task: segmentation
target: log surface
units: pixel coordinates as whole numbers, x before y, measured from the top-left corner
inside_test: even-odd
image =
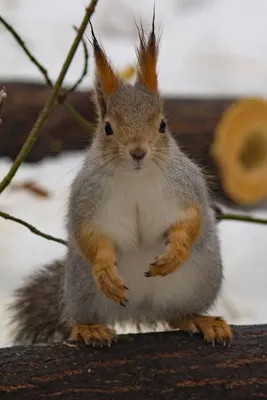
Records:
[[[68,400],[83,399],[145,400],[149,399],[180,400],[232,400],[267,399],[267,325],[257,326],[234,327],[234,339],[230,347],[218,345],[214,347],[205,343],[200,336],[191,337],[183,332],[171,332],[131,335],[121,339],[110,348],[97,349],[80,345],[73,347],[65,344],[6,348],[0,350],[0,399],[61,399]]]

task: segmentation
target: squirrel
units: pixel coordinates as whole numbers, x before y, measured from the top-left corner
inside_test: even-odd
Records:
[[[116,339],[115,324],[146,322],[151,327],[163,322],[170,329],[201,333],[205,341],[212,343],[230,343],[232,336],[231,328],[223,318],[207,315],[220,293],[224,276],[215,216],[207,184],[202,169],[184,153],[175,140],[169,128],[163,109],[163,104],[158,87],[157,63],[159,51],[159,42],[154,29],[155,14],[154,10],[152,26],[147,36],[142,26],[138,28],[139,44],[136,50],[138,66],[136,80],[133,84],[123,81],[111,64],[102,46],[97,40],[91,22],[92,42],[95,65],[94,97],[98,118],[98,122],[91,146],[87,149],[84,161],[70,188],[66,226],[68,234],[68,245],[65,259],[51,264],[32,274],[24,284],[15,291],[11,309],[13,313],[12,321],[15,325],[14,343],[36,343],[62,340],[81,341],[86,345],[111,345]]]

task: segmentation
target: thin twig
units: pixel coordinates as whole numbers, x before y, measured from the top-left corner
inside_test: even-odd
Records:
[[[87,46],[85,41],[82,37],[82,42],[84,54],[84,67],[82,73],[80,77],[77,81],[71,88],[66,91],[66,95],[67,97],[69,93],[74,92],[87,74],[88,70],[88,64],[89,56]],[[74,26],[73,28],[74,28],[77,33],[78,29],[78,28]]]
[[[46,239],[52,241],[62,244],[66,246],[67,246],[67,241],[47,234],[42,232],[36,228],[32,225],[18,218],[1,211],[0,212],[0,217],[4,218],[4,219],[13,221],[27,228],[33,233]]]
[[[81,76],[77,82],[65,93],[58,93],[58,102],[63,105],[67,109],[71,116],[82,128],[91,133],[94,127],[79,113],[75,110],[73,106],[66,102],[66,99],[70,92],[74,91],[82,81],[86,74],[88,69],[88,52],[85,40],[82,38],[81,40],[83,45],[84,53],[84,68]],[[53,89],[53,85],[52,81],[49,76],[47,69],[41,64],[31,52],[23,40],[18,33],[4,18],[0,16],[0,20],[6,28],[13,36],[14,38],[28,57],[42,74],[47,85],[51,89]],[[75,29],[77,33],[77,28],[75,28]]]
[[[0,21],[7,29],[13,36],[23,50],[30,59],[37,67],[43,75],[47,84],[49,87],[53,87],[53,84],[48,75],[48,74],[47,70],[43,67],[33,55],[27,47],[25,43],[19,35],[14,29],[4,18],[0,16]]]
[[[80,126],[82,129],[92,134],[94,128],[92,123],[91,123],[81,116],[81,114],[77,112],[77,110],[68,103],[64,103],[65,108],[67,109],[69,113],[73,118]]]
[[[6,90],[4,86],[0,92],[0,125],[2,122],[1,117],[1,113],[3,106],[3,105],[7,98]]]
[[[87,8],[83,19],[79,29],[66,58],[56,82],[47,100],[25,142],[8,173],[0,183],[0,193],[7,187],[16,173],[20,165],[26,157],[31,149],[37,138],[39,132],[44,123],[48,117],[50,112],[54,105],[58,97],[63,81],[78,47],[81,40],[86,29],[89,21],[94,11],[97,4],[98,0],[92,0],[88,8]]]
[[[226,220],[230,220],[244,222],[262,224],[267,224],[267,220],[265,219],[248,216],[243,215],[229,214],[222,214],[216,217],[218,221]]]

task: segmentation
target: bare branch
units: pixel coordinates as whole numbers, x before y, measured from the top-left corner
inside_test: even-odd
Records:
[[[220,207],[216,205],[213,204],[212,208],[214,209],[216,217],[216,220],[219,222],[225,220],[231,220],[235,221],[252,223],[263,224],[267,224],[267,220],[266,219],[258,218],[253,217],[239,214],[237,214],[223,213]]]
[[[66,93],[66,97],[67,97],[69,93],[74,92],[87,74],[88,68],[88,62],[89,56],[87,46],[85,41],[82,37],[82,42],[84,54],[84,67],[82,73],[80,77],[77,81]],[[74,28],[76,32],[78,31],[77,27],[74,26],[73,28]]]
[[[59,93],[57,99],[59,104],[63,104],[70,114],[73,119],[84,129],[91,133],[94,127],[74,109],[70,104],[66,103],[66,99],[70,92],[73,92],[78,86],[80,84],[87,73],[88,67],[88,52],[85,41],[83,38],[81,40],[83,45],[85,62],[83,71],[81,76],[77,82],[65,93]],[[28,57],[38,69],[42,74],[47,85],[51,89],[53,89],[53,85],[52,81],[49,76],[46,68],[36,59],[27,46],[18,33],[4,18],[0,16],[0,20],[6,28],[12,35],[17,42]],[[75,28],[75,29],[77,33],[77,28]]]
[[[229,220],[237,221],[242,222],[254,223],[261,224],[267,224],[267,220],[265,219],[248,216],[242,215],[223,213],[220,215],[222,216],[218,216],[218,221]]]
[[[89,21],[94,11],[97,4],[98,0],[92,0],[88,8],[87,8],[83,19],[79,29],[65,60],[55,84],[43,108],[40,112],[38,117],[24,144],[10,169],[8,173],[0,183],[0,193],[7,187],[16,173],[20,165],[26,157],[31,149],[37,138],[39,132],[44,123],[48,117],[50,112],[54,105],[57,100],[63,81],[78,47],[80,42],[87,27]]]
[[[27,47],[25,43],[19,35],[15,30],[4,18],[0,16],[0,21],[7,29],[13,36],[17,42],[24,51],[29,58],[36,66],[40,71],[44,77],[46,82],[49,87],[53,86],[52,82],[49,77],[48,74],[47,70],[43,67],[33,55]]]
[[[1,117],[1,113],[3,106],[3,105],[7,98],[6,90],[4,86],[3,88],[0,92],[0,125],[2,122]]]
[[[93,124],[91,123],[81,116],[81,114],[77,112],[77,110],[68,103],[64,103],[65,108],[67,109],[69,113],[73,118],[80,126],[81,128],[90,133],[92,133],[93,129]]]
[[[67,242],[64,240],[50,235],[42,232],[36,228],[32,225],[18,218],[1,211],[0,212],[0,217],[4,218],[4,219],[13,221],[27,228],[33,233],[46,239],[52,241],[57,242],[66,246],[67,246]]]

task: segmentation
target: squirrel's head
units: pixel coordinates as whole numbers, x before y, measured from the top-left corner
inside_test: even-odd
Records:
[[[138,169],[149,162],[158,154],[166,152],[169,135],[162,109],[162,103],[158,92],[157,63],[159,45],[154,30],[155,10],[154,12],[151,32],[146,38],[142,26],[138,29],[139,37],[139,45],[137,49],[137,58],[138,64],[136,81],[134,85],[124,82],[110,64],[103,49],[99,44],[92,29],[94,55],[95,63],[95,102],[97,106],[99,121],[97,137],[101,144],[101,148],[107,153],[117,155],[119,159]]]

